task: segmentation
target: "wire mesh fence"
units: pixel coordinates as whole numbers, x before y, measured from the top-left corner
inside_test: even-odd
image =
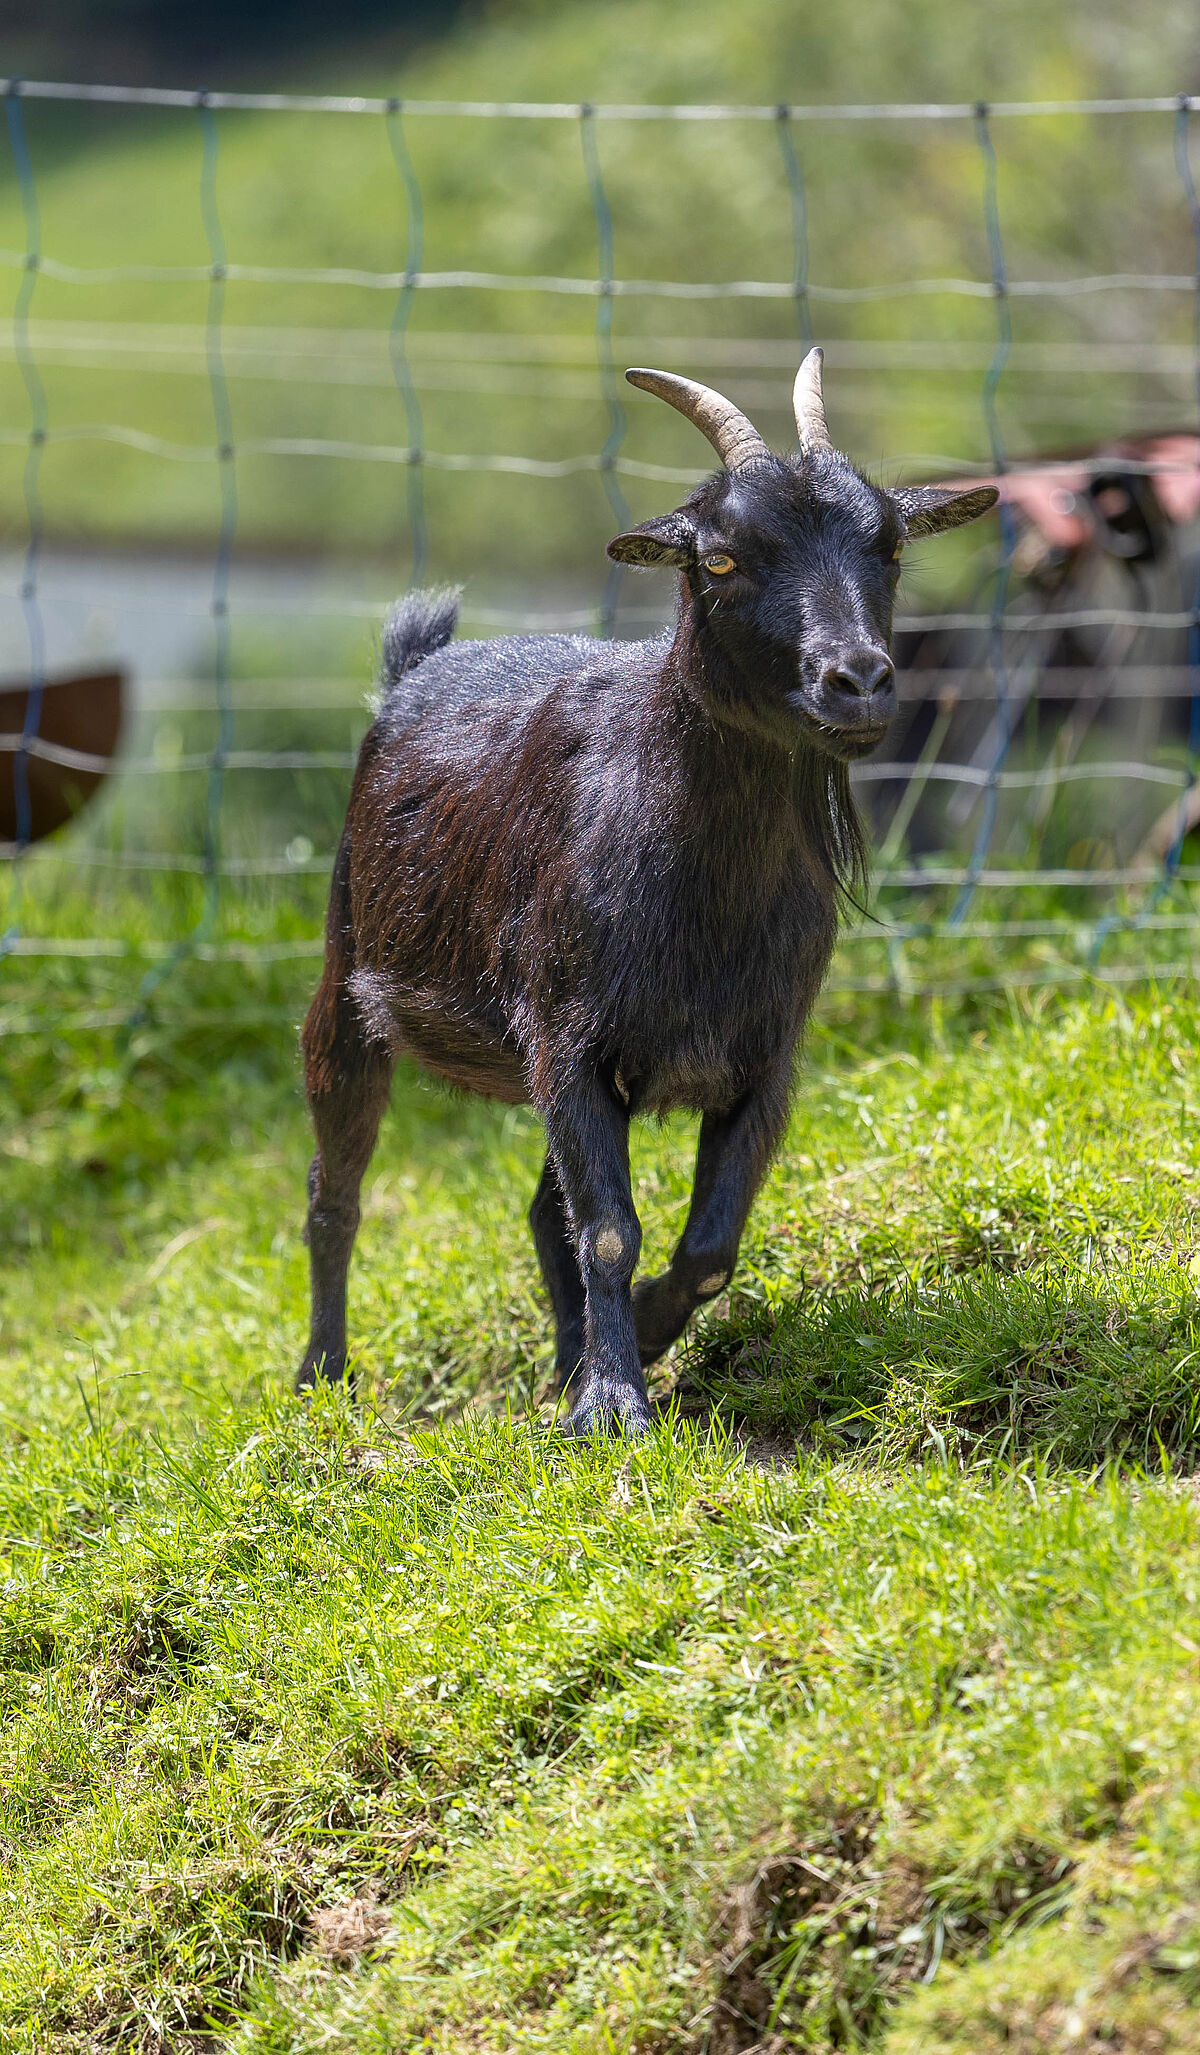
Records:
[[[619,370],[638,358],[738,380],[738,401],[773,407],[798,351],[854,309],[875,327],[833,340],[828,371],[973,385],[981,438],[898,454],[914,474],[1000,479],[1005,493],[993,542],[965,566],[960,587],[902,613],[897,629],[902,712],[882,759],[859,766],[855,780],[876,841],[871,904],[846,932],[834,989],[911,995],[1191,975],[1200,878],[1196,762],[1200,739],[1200,206],[1188,156],[1193,99],[859,106],[635,106],[159,91],[10,80],[2,88],[25,241],[0,253],[15,282],[11,343],[27,410],[0,438],[21,460],[25,540],[7,598],[24,620],[26,679],[19,727],[0,738],[12,785],[0,991],[2,1033],[121,1027],[173,1006],[203,1010],[203,965],[296,966],[296,995],[319,948],[322,885],[363,726],[369,637],[399,589],[426,576],[434,544],[453,562],[454,499],[430,505],[431,478],[466,496],[489,476],[600,494],[613,528],[630,520],[629,492],[691,486],[705,468],[646,455]],[[104,800],[52,840],[37,840],[33,782],[45,766],[81,779],[108,771],[108,757],[48,730],[71,571],[47,555],[59,525],[47,493],[47,458],[87,444],[212,476],[208,559],[158,600],[148,570],[123,605],[206,625],[205,660],[137,681],[136,711]],[[1136,120],[1159,126],[1194,267],[1014,276],[1006,239],[997,126]],[[398,267],[241,261],[225,229],[224,122],[247,116],[345,116],[383,130],[404,254]],[[744,123],[769,125],[783,210],[774,276],[644,277],[617,265],[625,222],[612,199],[606,136],[631,122],[697,133]],[[30,103],[146,112],[189,126],[201,261],[69,262],[47,244]],[[510,123],[573,125],[596,254],[590,275],[472,265],[426,266],[438,232],[409,143],[413,124],[492,124],[500,153]],[[810,160],[832,128],[878,128],[952,140],[959,179],[969,150],[984,267],[870,280],[813,277]],[[391,586],[295,574],[280,593],[239,554],[243,481],[261,464],[396,474],[406,557]],[[602,562],[594,573],[544,589],[468,591],[463,619],[470,630],[642,632],[665,621],[670,601]],[[425,419],[431,395],[597,409],[601,432],[589,449],[447,448],[431,442]],[[207,430],[188,442],[137,419],[55,419],[46,376],[62,365],[104,377],[186,379],[206,391]],[[239,286],[383,298],[388,324],[230,321],[228,295]],[[311,434],[290,395],[311,385],[394,393],[404,436]],[[656,324],[663,308],[726,308],[785,308],[792,334],[673,332]],[[1084,379],[1111,376],[1124,382],[1108,413],[1089,402],[1079,447],[1037,454],[1038,404],[1059,431]],[[993,332],[964,338],[935,321],[922,337],[885,333],[889,309],[983,301]],[[1019,332],[1020,308],[1120,306],[1105,332],[1067,339]],[[224,982],[204,1018],[295,1017],[292,987],[230,1007]],[[1044,395],[1021,388],[1022,454],[1011,454],[1004,398],[1015,350]],[[234,390],[243,379],[270,393],[278,433],[244,431]],[[553,326],[538,308],[591,302],[590,333]],[[86,295],[85,315],[38,312],[48,285]],[[429,298],[467,310],[456,328],[414,322]],[[206,293],[202,320],[165,319],[182,287]],[[115,286],[143,291],[136,316],[113,319],[103,294]],[[486,312],[517,295],[534,318],[516,329]],[[47,973],[70,963],[98,979],[57,988]],[[640,326],[617,330],[616,309],[628,302]]]

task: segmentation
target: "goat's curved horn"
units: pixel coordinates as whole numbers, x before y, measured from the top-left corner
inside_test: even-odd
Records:
[[[749,462],[772,455],[769,448],[747,417],[730,401],[711,388],[677,375],[653,369],[633,368],[625,373],[628,382],[664,400],[691,420],[714,446],[729,471],[735,471]]]
[[[793,403],[800,450],[828,449],[833,447],[826,420],[822,392],[822,374],[823,350],[815,346],[807,353],[798,370],[793,389]]]

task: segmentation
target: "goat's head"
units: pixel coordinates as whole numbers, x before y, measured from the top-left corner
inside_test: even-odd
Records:
[[[663,399],[693,420],[722,456],[724,468],[673,511],[615,538],[607,553],[619,563],[675,567],[684,576],[694,614],[718,660],[704,666],[704,689],[720,717],[793,747],[800,734],[828,755],[852,760],[879,742],[896,708],[891,646],[893,604],[904,545],[973,519],[996,504],[994,486],[959,491],[935,486],[887,490],[868,481],[830,442],[821,395],[821,349],[812,349],[801,366],[793,389],[799,446],[796,456],[774,455],[741,411],[710,388],[660,371],[628,370],[629,381]]]

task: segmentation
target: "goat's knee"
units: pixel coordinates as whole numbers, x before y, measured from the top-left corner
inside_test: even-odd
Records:
[[[642,1238],[640,1224],[633,1209],[611,1208],[583,1227],[578,1238],[581,1267],[586,1281],[610,1290],[629,1285],[638,1261]]]
[[[639,1350],[643,1366],[650,1366],[680,1337],[693,1313],[701,1305],[714,1299],[728,1285],[736,1265],[737,1245],[724,1241],[678,1248],[666,1272],[638,1283],[633,1294]]]
[[[736,1265],[737,1249],[720,1248],[688,1253],[685,1259],[688,1281],[692,1295],[697,1302],[704,1302],[717,1296],[730,1282]]]
[[[739,1251],[737,1241],[727,1237],[685,1237],[671,1259],[669,1274],[677,1292],[694,1306],[714,1298],[728,1285],[735,1269]]]

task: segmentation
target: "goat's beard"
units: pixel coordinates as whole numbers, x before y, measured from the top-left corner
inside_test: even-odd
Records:
[[[862,825],[854,800],[846,762],[809,747],[796,751],[795,770],[797,803],[813,825],[813,850],[832,877],[839,895],[851,904],[858,905],[857,895],[865,890],[868,868],[868,849]]]

